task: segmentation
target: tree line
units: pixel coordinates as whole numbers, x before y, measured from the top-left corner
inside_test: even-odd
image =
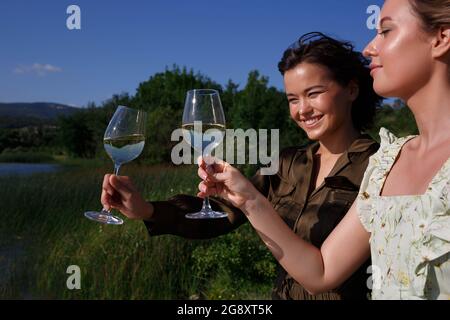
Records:
[[[71,157],[87,158],[106,157],[103,146],[103,135],[109,120],[118,105],[122,105],[147,110],[148,116],[146,144],[143,154],[140,158],[149,163],[169,163],[171,150],[175,142],[170,141],[172,131],[180,127],[186,91],[196,88],[207,88],[219,90],[227,121],[227,127],[247,129],[251,128],[280,129],[280,148],[308,143],[307,137],[290,118],[288,103],[284,92],[268,84],[269,79],[255,70],[248,74],[247,83],[240,90],[238,84],[230,80],[223,87],[205,75],[176,66],[153,75],[146,81],[140,83],[134,96],[124,93],[114,95],[108,100],[98,106],[93,103],[69,116],[60,117],[54,125],[41,125],[18,129],[0,129],[0,152],[13,152],[19,150],[43,151],[55,154],[64,154]],[[417,130],[412,113],[399,101],[395,101],[393,106],[385,105],[379,110],[375,126],[368,132],[377,140],[379,127],[384,126],[399,135],[416,134]]]

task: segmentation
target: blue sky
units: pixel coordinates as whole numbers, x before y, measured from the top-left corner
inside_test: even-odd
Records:
[[[43,0],[39,1],[1,0],[0,8],[0,102],[25,102],[48,101],[80,106],[86,105],[90,101],[100,103],[116,93],[126,92],[134,94],[138,84],[175,63],[199,71],[223,85],[230,79],[244,86],[249,71],[256,69],[269,78],[270,84],[282,89],[282,79],[277,70],[277,64],[284,50],[302,34],[311,31],[321,31],[340,38],[353,41],[357,49],[361,50],[376,32],[367,28],[366,23],[369,16],[366,12],[369,5],[382,5],[383,0],[296,0],[228,0],[224,1],[208,0],[131,0],[127,1],[85,0]],[[73,3],[81,8],[81,30],[70,30],[66,27],[67,7]]]

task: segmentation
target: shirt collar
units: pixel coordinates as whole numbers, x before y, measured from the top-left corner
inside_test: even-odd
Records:
[[[350,161],[353,154],[357,153],[361,153],[366,151],[370,148],[375,144],[377,144],[378,143],[369,136],[371,135],[366,134],[362,134],[356,139],[355,139],[346,152],[349,162]],[[306,152],[308,156],[308,160],[312,162],[313,156],[317,151],[320,145],[319,142],[314,142],[307,147]]]
[[[378,144],[367,134],[361,134],[350,146],[346,152],[339,158],[333,168],[329,174],[329,176],[333,176],[337,175],[346,167],[351,164],[353,156],[366,151],[370,148],[375,144]],[[319,142],[315,142],[307,147],[306,152],[308,177],[307,175],[308,189],[312,177],[313,165],[313,161],[314,155],[320,146]],[[319,191],[325,186],[323,182],[316,190],[312,191],[311,196],[315,194]]]

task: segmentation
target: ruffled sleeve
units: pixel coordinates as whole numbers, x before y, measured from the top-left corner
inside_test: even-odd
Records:
[[[372,197],[368,192],[368,188],[369,182],[373,168],[373,162],[372,156],[369,161],[369,164],[365,172],[358,195],[356,201],[356,207],[359,219],[360,219],[361,223],[366,230],[370,233],[372,232],[373,217],[372,208]]]
[[[395,143],[399,138],[398,138],[386,128],[382,127],[379,132],[380,140],[380,144],[381,148],[390,146],[391,145]]]
[[[378,194],[381,188],[381,184],[385,173],[389,168],[392,161],[392,156],[395,157],[396,149],[392,147],[399,139],[385,128],[381,128],[379,133],[380,137],[380,148],[375,154],[370,157],[368,166],[364,175],[356,202],[356,206],[359,218],[362,224],[367,231],[371,233],[373,229],[372,229],[374,210],[374,199]]]

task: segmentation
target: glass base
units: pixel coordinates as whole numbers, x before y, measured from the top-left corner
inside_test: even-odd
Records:
[[[218,219],[227,217],[228,215],[227,213],[210,210],[206,211],[201,211],[199,212],[186,214],[185,217],[189,219]]]
[[[97,212],[95,211],[89,211],[84,213],[85,217],[89,218],[91,220],[102,223],[107,224],[115,225],[119,225],[123,224],[123,220],[117,217],[110,214],[106,211]]]

